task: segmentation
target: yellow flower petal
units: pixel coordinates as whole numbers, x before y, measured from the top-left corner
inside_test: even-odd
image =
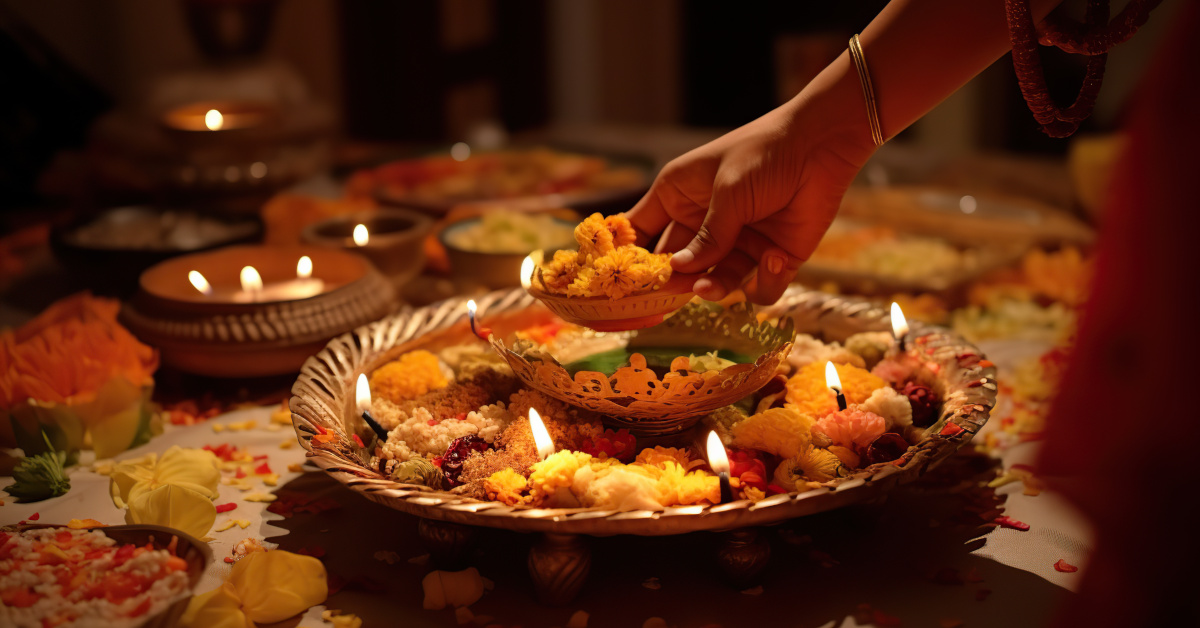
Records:
[[[130,499],[129,508],[126,514],[126,522],[130,524],[146,524],[161,525],[177,529],[198,538],[205,536],[212,527],[216,517],[215,507],[211,499],[204,495],[192,490],[178,486],[167,484],[151,490],[142,492]]]
[[[248,619],[257,623],[275,623],[303,612],[311,606],[324,602],[328,593],[325,567],[318,559],[281,550],[250,553],[235,564],[229,578],[229,583],[242,601],[242,608]]]
[[[423,607],[428,610],[439,610],[448,606],[468,606],[476,602],[482,597],[484,590],[484,581],[474,567],[459,572],[432,571],[421,581],[425,595]]]
[[[124,377],[117,376],[112,378],[97,391],[95,399],[87,403],[75,405],[74,408],[87,428],[97,458],[107,458],[117,455],[130,447],[140,426],[143,408],[150,391],[132,383]]]
[[[241,602],[232,587],[227,583],[215,589],[192,598],[185,613],[180,619],[180,626],[194,628],[255,628],[253,624],[241,609]]]
[[[251,502],[257,502],[268,503],[276,500],[276,496],[272,494],[257,492],[249,494],[244,497],[245,500]]]

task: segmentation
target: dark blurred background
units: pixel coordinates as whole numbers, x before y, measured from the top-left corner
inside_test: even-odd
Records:
[[[417,0],[401,2],[358,0],[191,0],[0,0],[0,66],[6,96],[0,104],[0,135],[3,139],[0,186],[5,207],[33,202],[39,178],[60,149],[83,146],[91,123],[110,107],[145,108],[173,77],[230,63],[204,51],[195,26],[197,5],[259,5],[272,15],[255,63],[277,63],[311,99],[329,104],[333,131],[353,140],[413,142],[457,141],[483,123],[496,123],[508,133],[556,125],[637,124],[730,128],[755,117],[790,95],[844,47],[848,35],[861,29],[886,2],[726,2],[665,0]],[[983,149],[1061,153],[1067,144],[1041,135],[1021,101],[1008,59],[1003,59],[901,139],[949,150]],[[1164,19],[1156,19],[1138,39],[1114,52],[1098,111],[1085,130],[1111,128]],[[1048,69],[1063,94],[1078,86],[1080,59],[1047,54]]]

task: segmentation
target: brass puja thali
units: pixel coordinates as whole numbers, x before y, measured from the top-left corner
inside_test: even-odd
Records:
[[[986,422],[997,395],[994,370],[976,348],[946,329],[920,325],[904,337],[903,350],[891,338],[889,313],[869,303],[792,287],[776,305],[756,312],[746,305],[690,304],[655,328],[607,334],[569,326],[523,290],[493,292],[478,300],[478,321],[469,321],[467,300],[455,299],[401,312],[338,337],[304,364],[290,403],[294,426],[312,461],[344,485],[377,502],[421,518],[422,536],[446,552],[460,551],[475,526],[545,534],[530,552],[529,570],[542,600],[563,603],[580,590],[591,561],[583,536],[679,534],[696,531],[726,531],[718,561],[736,578],[760,571],[767,557],[751,529],[876,498],[913,479],[967,443]],[[434,364],[427,369],[446,390],[503,377],[503,390],[473,412],[441,416],[446,396],[418,389],[410,399],[391,404],[377,394],[410,382],[420,368],[417,355]],[[709,431],[719,436],[734,458],[731,500],[717,494],[719,463],[703,450]],[[659,477],[659,492],[652,495],[596,492],[604,477],[611,489],[620,474]],[[575,459],[597,477],[591,485],[550,483],[548,467]],[[836,406],[834,391],[812,381],[827,359],[843,380],[848,407]],[[554,442],[546,451],[538,440],[529,407],[544,415]],[[470,471],[481,460],[507,461],[518,469],[487,468],[491,475],[472,481]],[[371,381],[374,417],[365,422],[359,378]],[[806,426],[800,442],[779,430],[788,420]],[[670,499],[662,496],[663,469],[676,472]],[[880,408],[877,397],[908,412],[905,419]],[[513,435],[519,428],[535,432],[528,443]],[[477,427],[466,441],[460,434],[472,420]],[[527,445],[531,451],[525,459],[512,452]],[[673,457],[654,471],[650,461]],[[392,407],[406,408],[396,423]],[[455,450],[469,440],[472,451]],[[398,368],[407,375],[387,379]],[[637,444],[621,452],[622,442]]]

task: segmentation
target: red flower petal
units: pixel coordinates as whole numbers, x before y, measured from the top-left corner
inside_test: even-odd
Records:
[[[1073,573],[1078,571],[1078,567],[1072,565],[1068,563],[1063,559],[1059,559],[1054,565],[1055,570],[1059,572],[1066,573]]]
[[[220,504],[215,506],[215,511],[218,513],[223,513],[228,512],[233,510],[237,507],[237,503],[232,503]]]
[[[1003,527],[1014,529],[1020,531],[1027,531],[1031,528],[1028,524],[1011,518],[1012,517],[1002,516],[1003,517],[998,517],[993,521]]]

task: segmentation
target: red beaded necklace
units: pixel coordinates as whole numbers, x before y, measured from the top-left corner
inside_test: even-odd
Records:
[[[1108,51],[1114,46],[1127,40],[1147,21],[1149,14],[1162,0],[1130,0],[1114,20],[1109,21],[1110,9],[1109,0],[1089,0],[1083,23],[1061,15],[1056,11],[1046,18],[1040,30],[1035,26],[1028,0],[1006,0],[1006,14],[1011,37],[1013,62],[1021,91],[1036,121],[1041,124],[1044,132],[1051,137],[1070,136],[1091,113],[1102,82]],[[1069,53],[1089,56],[1081,89],[1074,102],[1066,108],[1059,108],[1049,95],[1040,59],[1039,45],[1053,45]]]

